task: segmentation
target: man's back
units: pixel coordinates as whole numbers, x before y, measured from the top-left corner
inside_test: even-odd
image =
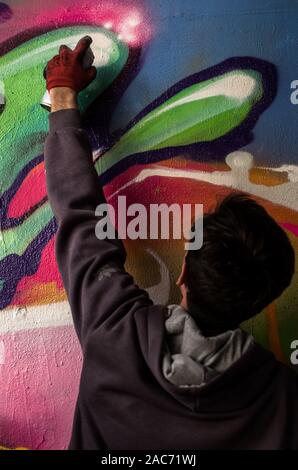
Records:
[[[166,330],[167,308],[153,305],[146,292],[138,288],[124,268],[126,253],[121,240],[98,240],[94,234],[98,220],[94,213],[97,205],[105,201],[92,160],[92,153],[86,136],[81,126],[79,111],[75,109],[56,111],[50,115],[50,130],[45,149],[45,158],[48,194],[58,225],[56,241],[56,256],[71,307],[74,323],[83,351],[83,369],[70,449],[77,449],[223,449],[269,449],[298,448],[298,432],[297,377],[289,368],[277,362],[270,353],[254,343],[242,349],[238,360],[233,359],[223,371],[205,385],[199,387],[175,385],[165,377],[164,360],[168,341]]]
[[[162,368],[166,341],[164,325],[167,311],[163,307],[149,306],[138,309],[133,315],[128,314],[117,325],[107,324],[93,334],[86,349],[77,410],[70,448],[97,449],[101,447],[115,450],[184,449],[298,449],[298,406],[297,402],[298,378],[288,367],[276,361],[270,353],[254,342],[245,354],[221,375],[203,387],[177,387],[166,380]]]

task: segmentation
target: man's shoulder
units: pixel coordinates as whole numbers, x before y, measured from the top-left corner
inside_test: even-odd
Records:
[[[265,348],[259,344],[255,343],[256,358],[257,356],[263,361],[264,359],[265,365],[267,362],[267,367],[271,369],[273,373],[272,378],[282,387],[293,388],[298,389],[298,371],[290,363],[284,362],[279,359],[270,351]]]

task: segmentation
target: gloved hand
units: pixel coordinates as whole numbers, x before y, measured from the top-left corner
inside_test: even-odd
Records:
[[[46,87],[48,91],[55,87],[68,87],[78,92],[87,87],[93,80],[96,76],[97,71],[95,66],[91,66],[85,69],[82,65],[83,58],[86,51],[92,42],[92,38],[88,36],[84,36],[77,44],[74,50],[65,45],[61,45],[59,49],[59,54],[53,57],[48,63],[44,71],[44,77],[46,80]]]

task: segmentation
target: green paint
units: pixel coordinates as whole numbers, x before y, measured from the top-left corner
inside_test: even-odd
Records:
[[[2,57],[0,63],[0,79],[4,87],[5,101],[5,106],[0,116],[0,160],[1,190],[3,191],[9,187],[24,166],[33,158],[42,152],[45,136],[48,129],[48,112],[39,105],[45,90],[45,82],[43,76],[43,70],[47,62],[53,55],[57,54],[60,44],[65,43],[72,47],[80,37],[88,34],[95,39],[92,46],[94,53],[105,57],[105,65],[101,67],[96,80],[79,96],[80,107],[83,112],[96,97],[102,93],[114,80],[122,70],[128,58],[128,47],[120,42],[113,33],[102,28],[91,26],[75,26],[71,27],[58,29],[37,37],[21,45]]]
[[[23,223],[16,227],[4,231],[3,233],[4,243],[0,244],[0,259],[2,259],[6,256],[13,253],[19,255],[23,254],[23,253],[34,238],[43,230],[45,226],[53,216],[51,208],[48,202],[47,202],[33,212]]]
[[[246,118],[254,106],[263,97],[262,77],[260,73],[250,70],[237,70],[206,81],[188,87],[149,113],[127,132],[121,138],[114,147],[104,154],[99,160],[96,165],[98,172],[103,173],[116,163],[129,155],[173,146],[177,147],[196,143],[213,141],[239,126]],[[244,82],[250,85],[242,93],[237,95],[237,85],[240,89]]]
[[[48,112],[39,105],[45,90],[45,81],[43,77],[43,69],[50,58],[57,54],[60,44],[64,43],[73,48],[79,38],[87,34],[91,35],[94,39],[92,47],[95,56],[105,57],[105,64],[101,67],[97,77],[91,85],[80,94],[79,102],[82,112],[114,81],[124,67],[128,57],[128,47],[117,40],[114,34],[102,28],[90,26],[75,26],[55,30],[33,39],[16,48],[2,57],[0,63],[0,93],[5,96],[5,105],[0,115],[0,173],[1,177],[0,186],[2,192],[8,189],[25,165],[42,152],[48,129]],[[19,226],[3,232],[3,242],[0,246],[0,260],[12,253],[20,255],[24,252],[30,243],[41,231],[53,216],[50,205],[45,203],[35,211]]]

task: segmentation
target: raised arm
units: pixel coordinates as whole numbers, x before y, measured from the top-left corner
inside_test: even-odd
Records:
[[[56,257],[70,304],[78,336],[83,346],[92,332],[104,324],[112,325],[120,321],[143,305],[150,304],[147,294],[136,286],[131,276],[125,272],[124,265],[126,254],[122,240],[99,240],[95,234],[95,227],[99,220],[95,215],[95,210],[98,205],[105,202],[104,194],[99,182],[98,176],[93,164],[91,148],[86,134],[82,127],[81,119],[76,100],[77,88],[69,81],[74,71],[59,64],[67,50],[63,46],[60,50],[60,55],[51,60],[47,68],[47,75],[52,103],[52,111],[49,117],[50,131],[46,141],[45,148],[46,181],[49,200],[58,224],[56,239]],[[51,69],[58,78],[59,86],[55,86],[55,81],[50,81]],[[80,65],[76,64],[76,73],[87,73]],[[84,38],[82,43],[85,49],[90,45],[90,41]],[[66,54],[73,54],[69,49]],[[90,78],[92,73],[87,70]],[[60,71],[55,68],[54,63]]]

